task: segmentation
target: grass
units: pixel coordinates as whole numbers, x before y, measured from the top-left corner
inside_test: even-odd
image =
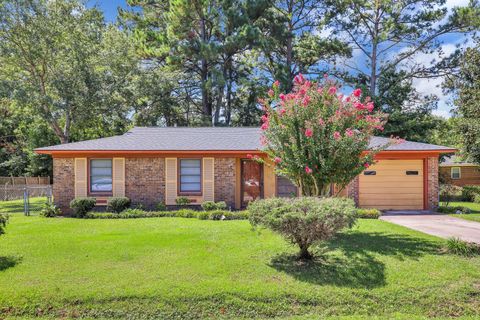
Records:
[[[480,204],[471,202],[452,202],[448,205],[451,206],[460,206],[467,207],[472,210],[472,214],[452,214],[450,215],[456,217],[461,218],[467,220],[478,222],[480,222]]]
[[[267,230],[252,230],[247,221],[203,221],[195,219],[163,218],[120,220],[86,220],[63,218],[47,219],[36,216],[26,217],[21,214],[13,214],[6,235],[0,237],[0,317],[44,317],[127,318],[131,319],[186,318],[321,318],[326,317],[379,318],[476,317],[480,316],[480,258],[465,258],[442,253],[443,240],[379,220],[360,220],[355,228],[328,244],[331,251],[321,254],[319,259],[309,263],[299,263],[293,257],[297,250]],[[15,207],[11,204],[0,203],[0,207]]]

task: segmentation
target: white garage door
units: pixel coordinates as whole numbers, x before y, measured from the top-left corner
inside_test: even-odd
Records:
[[[363,208],[375,208],[383,210],[422,210],[424,207],[424,201],[423,160],[381,160],[363,172],[359,178],[359,205]]]

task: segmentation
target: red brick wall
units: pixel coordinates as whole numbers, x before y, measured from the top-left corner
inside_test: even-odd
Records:
[[[236,177],[236,173],[235,158],[215,158],[214,172],[215,180],[215,201],[224,201],[233,208],[235,207],[235,197]]]
[[[53,191],[54,203],[61,209],[63,213],[67,214],[71,212],[69,205],[70,201],[73,200],[75,194],[74,183],[74,158],[53,158]]]
[[[125,158],[125,196],[129,198],[132,202],[132,204],[140,203],[149,209],[154,209],[156,204],[165,200],[165,158]]]
[[[427,198],[428,210],[434,210],[438,207],[439,197],[439,174],[438,157],[431,157],[427,159],[428,175],[428,191]]]

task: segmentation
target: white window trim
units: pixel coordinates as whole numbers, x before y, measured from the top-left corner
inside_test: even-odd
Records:
[[[455,179],[456,180],[461,179],[461,167],[452,167],[451,170],[451,179]],[[458,177],[454,177],[453,175],[454,171],[454,169],[458,169]]]

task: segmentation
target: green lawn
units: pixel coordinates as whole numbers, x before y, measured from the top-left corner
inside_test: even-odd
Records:
[[[480,258],[463,258],[441,253],[442,240],[378,220],[363,220],[351,231],[343,234],[329,245],[334,250],[315,262],[300,265],[291,256],[297,250],[267,230],[253,231],[247,221],[203,221],[195,219],[163,218],[121,220],[84,220],[65,218],[46,219],[37,216],[25,217],[20,214],[13,214],[5,236],[0,236],[0,318],[7,316],[27,317],[39,316],[56,318],[65,317],[151,319],[166,318],[250,318],[289,317],[310,319],[328,316],[349,316],[353,318],[370,318],[375,315],[381,318],[480,317]]]
[[[453,202],[448,205],[450,206],[461,206],[470,208],[472,210],[472,214],[451,214],[451,216],[457,217],[468,220],[473,221],[480,222],[480,204],[476,203],[468,202]]]

